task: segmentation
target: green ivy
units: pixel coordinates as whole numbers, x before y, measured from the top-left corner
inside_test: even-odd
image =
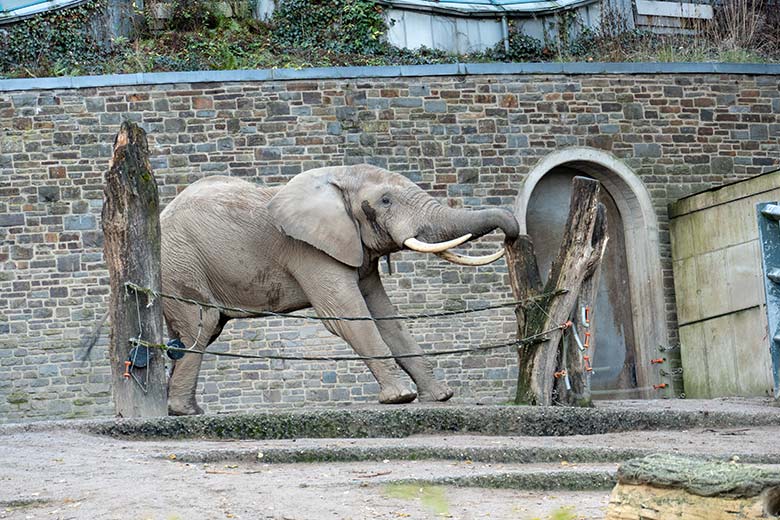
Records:
[[[96,15],[105,9],[106,0],[92,0],[73,8],[58,10],[33,16],[18,22],[0,28],[0,74],[36,76],[45,75],[69,75],[94,73],[99,72],[101,63],[108,53],[95,36],[92,24]]]
[[[385,39],[387,28],[383,15],[383,8],[370,0],[346,0],[339,2],[328,0],[282,0],[277,5],[272,18],[273,33],[278,44],[288,48],[317,48],[344,53],[367,54],[378,54],[388,49]]]

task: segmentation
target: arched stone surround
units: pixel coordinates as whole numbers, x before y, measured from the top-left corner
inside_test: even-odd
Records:
[[[624,163],[609,153],[588,147],[570,147],[553,152],[543,158],[532,168],[523,182],[516,200],[514,211],[522,232],[526,232],[526,215],[529,201],[536,186],[544,176],[555,168],[564,165],[578,170],[600,181],[613,197],[623,218],[635,333],[636,340],[637,369],[637,382],[640,388],[657,383],[657,379],[642,361],[651,359],[657,346],[667,343],[667,327],[664,310],[663,278],[659,248],[659,232],[658,221],[649,193],[637,174]]]

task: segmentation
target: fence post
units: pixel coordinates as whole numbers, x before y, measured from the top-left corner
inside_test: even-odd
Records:
[[[151,299],[145,294],[126,290],[125,283],[130,282],[159,291],[161,288],[159,202],[157,187],[148,158],[149,150],[145,132],[133,123],[124,121],[115,139],[113,155],[105,179],[102,224],[104,235],[104,257],[109,271],[111,292],[109,314],[111,325],[110,343],[109,347],[114,401],[117,415],[123,417],[147,417],[167,415],[167,395],[165,369],[162,350],[140,347],[135,356],[135,364],[127,368],[125,362],[129,360],[132,346],[130,340],[139,336],[148,342],[162,343],[163,333],[162,307],[159,299]]]

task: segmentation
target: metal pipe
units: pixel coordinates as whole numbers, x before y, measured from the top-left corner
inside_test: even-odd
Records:
[[[501,18],[502,28],[502,35],[504,43],[504,47],[505,53],[509,53],[510,49],[509,34],[507,16],[503,15]]]

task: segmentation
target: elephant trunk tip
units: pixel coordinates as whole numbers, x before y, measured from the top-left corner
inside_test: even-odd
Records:
[[[505,240],[509,242],[513,241],[518,238],[519,234],[519,224],[513,213],[508,210],[503,210],[506,215],[506,222],[500,226],[505,235]]]

